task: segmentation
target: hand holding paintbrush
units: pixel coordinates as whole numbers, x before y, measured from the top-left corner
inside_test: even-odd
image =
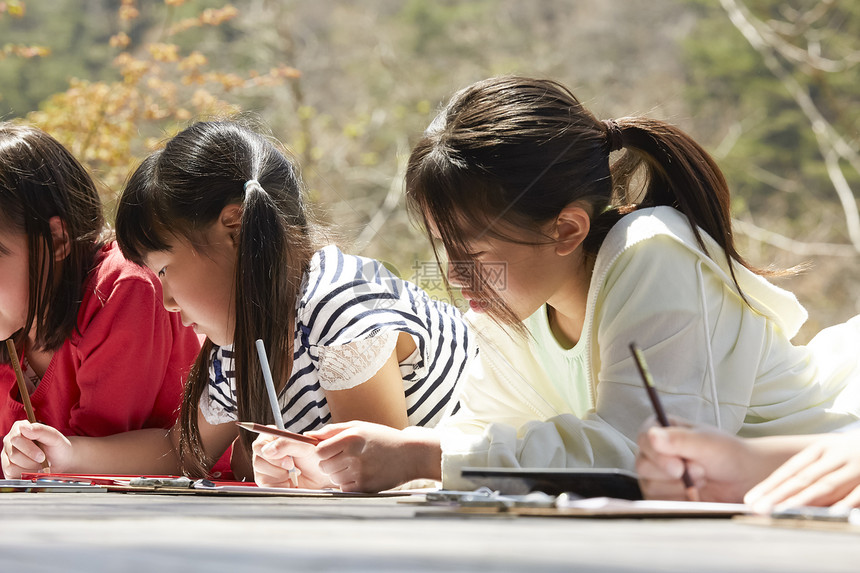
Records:
[[[6,344],[12,366],[15,373],[21,399],[23,405],[26,413],[27,419],[30,423],[37,423],[30,399],[30,394],[23,373],[16,349],[12,339],[7,339]],[[48,460],[43,461],[43,469],[46,473],[50,471]]]

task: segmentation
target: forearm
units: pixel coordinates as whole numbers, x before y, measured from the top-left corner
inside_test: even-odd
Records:
[[[747,453],[747,462],[746,467],[750,468],[748,479],[750,487],[761,481],[789,459],[814,442],[822,437],[822,435],[790,435],[788,436],[770,436],[745,439],[748,446]]]
[[[73,446],[74,456],[68,467],[57,469],[67,473],[141,474],[177,474],[181,471],[178,455],[172,429],[145,429],[102,437],[88,437],[76,436],[68,437]]]
[[[442,451],[439,436],[433,429],[421,427],[407,427],[402,432],[405,441],[403,450],[405,454],[404,467],[406,471],[405,481],[417,479],[430,479],[438,481],[442,479],[441,461],[442,457]]]

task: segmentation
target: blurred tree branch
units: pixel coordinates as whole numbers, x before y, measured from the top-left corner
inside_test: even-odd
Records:
[[[357,247],[362,250],[383,231],[386,221],[398,206],[403,192],[409,150],[406,142],[406,138],[402,137],[398,142],[396,155],[397,161],[397,172],[390,182],[385,198],[370,220],[366,225],[356,240]]]
[[[809,122],[815,137],[829,177],[843,209],[849,237],[854,249],[860,253],[860,215],[855,197],[839,162],[843,159],[860,175],[860,153],[849,144],[820,111],[807,90],[798,81],[776,54],[798,56],[796,50],[785,50],[784,42],[762,21],[754,17],[740,0],[721,0],[721,4],[732,22],[762,58],[764,63],[788,91]],[[823,0],[805,18],[798,17],[805,25],[799,29],[803,30],[832,4],[832,0]],[[857,52],[852,52],[844,61],[846,66],[856,64]],[[819,58],[806,58],[800,61],[810,65],[819,64],[824,61]]]
[[[799,241],[767,229],[760,227],[749,221],[733,219],[733,227],[751,239],[767,244],[803,257],[822,256],[855,257],[857,253],[853,246],[845,244],[824,243]]]
[[[759,21],[754,24],[763,38],[785,58],[821,71],[833,73],[845,71],[860,62],[860,51],[854,50],[839,59],[826,58],[821,55],[821,45],[822,35],[814,26],[825,18],[837,4],[836,0],[820,0],[809,9],[803,12],[794,9],[787,5],[779,7],[786,20],[770,20],[766,23]],[[806,42],[806,49],[795,45],[790,41],[802,39]]]

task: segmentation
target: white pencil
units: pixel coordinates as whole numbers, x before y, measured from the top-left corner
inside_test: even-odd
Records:
[[[265,384],[276,427],[281,430],[285,430],[282,413],[281,413],[276,390],[270,368],[264,343],[262,339],[257,339],[255,342]],[[301,472],[295,466],[289,470],[289,478],[294,487],[298,487],[298,478]]]
[[[268,397],[274,418],[274,422],[277,428],[284,430],[285,428],[281,411],[278,402],[277,394],[275,388],[270,368],[264,343],[262,339],[256,339],[256,347],[262,370],[263,377],[266,385]]]

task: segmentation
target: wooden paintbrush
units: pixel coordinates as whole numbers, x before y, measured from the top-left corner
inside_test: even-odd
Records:
[[[21,399],[29,422],[33,424],[37,422],[30,399],[30,396],[14,343],[12,339],[7,339],[6,344],[12,366],[15,373]],[[43,469],[49,473],[49,465],[46,458],[42,465]]]

